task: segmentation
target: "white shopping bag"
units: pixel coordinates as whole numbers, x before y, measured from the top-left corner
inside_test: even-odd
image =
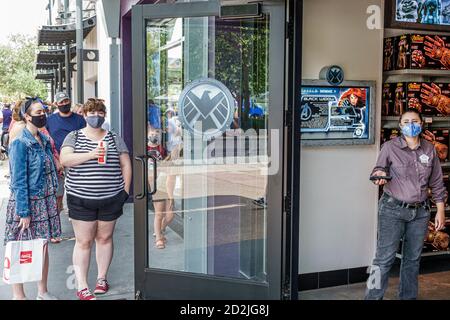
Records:
[[[13,284],[39,281],[42,279],[43,257],[43,250],[46,239],[21,240],[22,236],[21,234],[18,241],[12,241],[7,243],[5,250],[3,277],[3,281],[8,284]]]

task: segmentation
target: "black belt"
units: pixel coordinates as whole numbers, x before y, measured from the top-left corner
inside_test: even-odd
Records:
[[[430,208],[429,201],[427,200],[421,202],[409,203],[396,199],[391,196],[387,194],[385,194],[385,196],[388,202],[391,202],[401,207],[401,208],[414,209],[420,208],[423,207],[429,210]]]

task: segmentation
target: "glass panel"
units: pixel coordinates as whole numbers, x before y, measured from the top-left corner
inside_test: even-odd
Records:
[[[268,104],[268,75],[269,19],[267,15],[261,19],[253,19],[226,21],[213,17],[162,19],[147,21],[147,130],[146,134],[148,155],[157,160],[156,178],[154,174],[153,160],[149,160],[149,188],[155,192],[149,199],[148,207],[149,221],[149,267],[154,268],[245,279],[261,282],[266,282],[266,204],[268,158],[267,154]]]

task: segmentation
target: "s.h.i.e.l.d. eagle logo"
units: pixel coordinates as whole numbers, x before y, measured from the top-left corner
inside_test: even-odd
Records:
[[[214,79],[205,78],[196,80],[186,86],[180,96],[179,103],[180,117],[183,123],[184,128],[197,135],[201,135],[207,139],[221,135],[225,130],[229,128],[232,121],[235,107],[231,93],[225,85]]]

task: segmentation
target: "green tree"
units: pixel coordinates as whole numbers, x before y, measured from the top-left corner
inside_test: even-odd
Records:
[[[230,90],[238,105],[238,110],[241,120],[241,127],[245,130],[249,128],[259,129],[264,128],[266,119],[254,120],[249,120],[250,108],[250,99],[256,100],[268,92],[268,67],[269,23],[268,19],[262,19],[247,22],[243,20],[233,21],[225,23],[221,21],[216,25],[215,36],[215,69],[209,73],[215,74],[215,78],[225,84]],[[262,102],[267,102],[265,97]]]
[[[13,100],[29,96],[39,96],[46,99],[48,92],[47,87],[44,82],[35,79],[36,74],[35,65],[36,50],[38,50],[36,38],[26,35],[16,34],[10,36],[6,45],[0,45],[0,94],[4,100]]]
[[[206,76],[219,80],[228,88],[237,102],[241,128],[245,130],[250,128],[257,129],[267,128],[267,114],[256,118],[250,118],[250,100],[266,108],[268,103],[268,76],[269,19],[241,20],[227,21],[201,17],[184,19],[183,26],[185,38],[182,49],[182,62],[179,68],[169,68],[168,49],[163,49],[172,37],[177,20],[172,20],[167,23],[147,27],[146,67],[147,75],[147,96],[153,98],[159,96],[171,96],[170,88],[179,86],[180,90],[190,81]],[[205,43],[205,32],[210,33],[208,37],[210,43]],[[205,61],[208,61],[208,67],[207,74],[205,74]],[[208,28],[205,28],[205,19],[208,19]],[[205,46],[209,49],[205,53]]]

